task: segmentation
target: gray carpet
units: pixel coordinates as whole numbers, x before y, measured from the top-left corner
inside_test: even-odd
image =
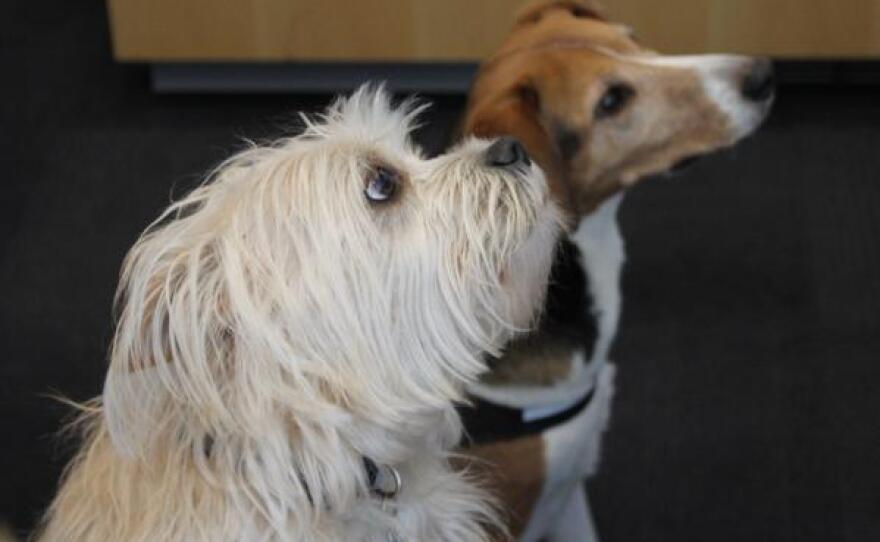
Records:
[[[614,356],[620,365],[619,392],[600,476],[589,484],[597,522],[606,542],[668,540],[866,542],[880,539],[880,393],[880,202],[880,87],[785,86],[767,129],[734,151],[701,162],[680,178],[653,182],[634,189],[623,206],[622,221],[629,250],[624,321]],[[0,5],[0,178],[2,185],[0,232],[2,304],[0,311],[0,466],[0,515],[26,531],[47,502],[71,447],[53,436],[67,410],[44,396],[52,391],[83,400],[99,392],[111,328],[110,306],[120,261],[138,233],[170,199],[198,181],[200,174],[238,146],[239,137],[261,138],[282,132],[296,109],[314,110],[327,102],[327,96],[153,96],[143,67],[115,65],[110,59],[103,3],[94,0],[75,2],[5,2]],[[440,98],[417,137],[431,151],[442,149],[462,109],[463,96]]]

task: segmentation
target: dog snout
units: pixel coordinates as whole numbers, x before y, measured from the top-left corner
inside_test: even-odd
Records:
[[[490,166],[495,167],[509,167],[521,164],[527,166],[531,166],[531,161],[525,148],[516,138],[510,137],[502,137],[493,142],[485,152],[486,163]]]
[[[759,102],[764,102],[770,99],[774,96],[776,84],[775,79],[775,73],[773,62],[767,58],[760,58],[753,61],[751,66],[742,83],[741,91],[743,96],[750,101]]]

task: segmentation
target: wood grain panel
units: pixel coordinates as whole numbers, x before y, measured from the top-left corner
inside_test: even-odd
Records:
[[[808,0],[737,0],[733,2],[721,0],[713,0],[706,47],[711,50],[730,50],[752,54],[770,52],[777,56],[796,57],[806,55],[817,57],[856,57],[880,52],[880,2],[873,0],[816,1]]]
[[[109,0],[115,56],[120,60],[139,61],[464,61],[479,60],[495,49],[509,30],[515,11],[529,0],[374,0],[359,2],[333,0]],[[817,57],[880,58],[880,0],[653,0],[604,0],[611,17],[634,27],[643,42],[662,52],[674,53],[719,51],[803,58]]]
[[[604,4],[610,17],[614,20],[622,22],[632,27],[641,42],[659,51],[672,53],[683,52],[701,52],[709,39],[707,22],[710,15],[710,3],[706,0],[604,0]]]
[[[660,2],[649,2],[642,0],[606,0],[605,4],[614,18],[632,25],[643,41],[664,52],[673,53],[702,52],[735,52],[797,58],[872,57],[880,56],[880,0],[847,0],[836,2],[824,0],[671,0]]]
[[[413,1],[414,27],[419,29],[415,36],[418,51],[426,58],[437,55],[449,58],[466,60],[483,58],[499,47],[512,26],[516,14],[523,5],[528,4],[528,0],[448,0],[444,1]]]

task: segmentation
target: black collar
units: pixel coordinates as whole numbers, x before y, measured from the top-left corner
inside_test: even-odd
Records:
[[[595,392],[595,385],[579,400],[569,407],[552,415],[530,421],[525,409],[515,408],[491,402],[482,398],[472,397],[471,404],[457,408],[464,426],[466,436],[462,444],[464,448],[489,444],[505,440],[511,440],[540,433],[551,427],[561,424],[571,419],[581,412],[590,404]]]
[[[402,485],[402,480],[398,471],[389,465],[380,465],[376,463],[369,457],[363,456],[362,459],[370,492],[373,496],[384,500],[395,498],[400,492]]]

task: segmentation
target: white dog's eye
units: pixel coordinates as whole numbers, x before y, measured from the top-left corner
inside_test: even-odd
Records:
[[[397,192],[400,181],[399,174],[395,171],[386,167],[377,167],[370,175],[364,193],[368,200],[375,203],[381,203],[389,201],[394,197]]]

